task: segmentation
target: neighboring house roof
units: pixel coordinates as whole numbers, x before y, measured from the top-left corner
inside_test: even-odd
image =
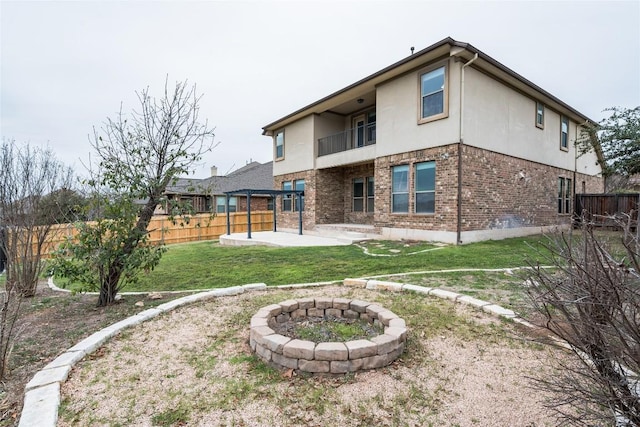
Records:
[[[275,130],[311,114],[320,114],[342,103],[347,99],[356,98],[368,92],[374,91],[377,85],[422,67],[427,63],[446,56],[456,56],[466,61],[471,60],[477,53],[478,57],[472,66],[486,72],[501,81],[545,103],[580,124],[587,122],[596,123],[585,115],[576,110],[556,97],[468,43],[457,41],[448,37],[350,85],[277,120],[263,127],[263,135],[272,135]]]
[[[166,187],[165,194],[196,195],[222,195],[226,192],[241,189],[273,189],[273,162],[268,162],[263,164],[254,161],[240,168],[225,176],[212,176],[204,179],[184,178],[178,178],[176,182]]]

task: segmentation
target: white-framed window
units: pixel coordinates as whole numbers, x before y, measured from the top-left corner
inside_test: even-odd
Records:
[[[447,69],[445,64],[435,68],[421,70],[419,74],[419,86],[420,90],[419,109],[419,115],[418,122],[423,123],[446,117],[448,114],[448,92]]]
[[[544,120],[545,108],[543,103],[541,102],[536,102],[536,110],[535,123],[536,127],[541,128],[539,129],[544,129]]]
[[[567,151],[568,151],[569,135],[569,119],[565,116],[561,116],[560,137],[560,149]]]
[[[288,194],[283,194],[282,203],[282,211],[292,211],[293,206],[292,203],[292,194],[290,193]],[[285,191],[291,191],[292,189],[292,182],[290,181],[284,181],[282,184],[282,190]]]
[[[216,196],[216,213],[226,213],[226,196]],[[237,212],[237,200],[236,196],[231,196],[229,199],[229,213]]]
[[[274,137],[275,151],[275,158],[276,160],[285,158],[284,157],[284,128],[283,130],[277,131]]]
[[[304,179],[294,180],[294,190],[299,191],[304,191],[305,187],[305,183]],[[294,194],[294,205],[293,209],[294,211],[298,211],[298,196]],[[301,199],[301,210],[304,210],[304,196],[302,196]]]
[[[399,165],[392,168],[392,213],[409,213],[409,165]]]
[[[572,194],[573,190],[572,185],[572,179],[568,178],[560,177],[558,179],[558,214],[570,214],[572,211]]]
[[[414,185],[415,189],[415,213],[431,214],[435,213],[435,161],[428,161],[415,164],[415,181]]]

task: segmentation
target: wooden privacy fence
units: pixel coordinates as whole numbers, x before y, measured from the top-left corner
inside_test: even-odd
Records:
[[[154,216],[149,224],[150,238],[150,243],[162,243],[169,244],[218,239],[220,235],[226,234],[226,214],[222,214],[213,216],[209,214],[198,214],[190,217],[188,222],[183,219],[177,218],[173,222],[166,216]],[[69,236],[76,236],[78,231],[74,224],[60,224],[53,226],[43,247],[43,258],[48,258],[53,251]],[[251,218],[252,231],[270,231],[273,227],[273,211],[251,211]],[[247,212],[230,213],[230,226],[232,233],[241,233],[248,231]]]
[[[632,220],[637,221],[638,217],[638,211],[640,207],[640,193],[625,193],[621,194],[577,194],[576,199],[575,208],[576,216],[580,219],[584,217],[586,221],[595,226],[606,227],[617,227],[618,225],[615,218],[621,218],[624,214],[633,216]]]

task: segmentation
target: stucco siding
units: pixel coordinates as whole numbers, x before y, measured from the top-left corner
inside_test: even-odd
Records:
[[[561,114],[545,106],[544,129],[537,128],[535,121],[536,100],[513,89],[469,66],[465,71],[463,140],[465,144],[532,161],[547,164],[559,168],[573,170],[576,164],[575,140],[579,136],[578,124],[573,121],[569,121],[569,146],[567,151],[560,149],[560,128]],[[579,161],[581,166],[579,173],[596,174],[600,171],[595,163],[596,158],[595,153],[591,153]]]
[[[460,64],[449,59],[448,76],[448,117],[423,124],[418,124],[418,112],[420,92],[419,83],[419,71],[412,72],[378,86],[376,96],[377,124],[376,157],[382,157],[427,148],[441,146],[457,142],[459,137],[459,76]]]
[[[314,148],[318,139],[322,138],[342,132],[349,127],[345,127],[345,117],[341,115],[329,112],[325,112],[314,116]]]
[[[273,169],[274,176],[303,171],[313,169],[315,152],[314,148],[314,116],[310,115],[298,121],[288,125],[284,129],[284,158],[280,160],[274,158]]]

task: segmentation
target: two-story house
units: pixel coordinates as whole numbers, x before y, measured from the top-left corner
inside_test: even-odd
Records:
[[[446,38],[330,95],[264,126],[263,134],[272,137],[274,157],[273,169],[275,188],[285,190],[304,190],[304,227],[309,230],[324,224],[363,224],[385,237],[463,243],[538,233],[542,230],[570,224],[574,192],[603,192],[604,186],[597,148],[584,155],[577,153],[574,143],[584,125],[590,122],[588,117],[471,45]],[[298,206],[285,198],[276,208],[280,225],[294,227]]]

